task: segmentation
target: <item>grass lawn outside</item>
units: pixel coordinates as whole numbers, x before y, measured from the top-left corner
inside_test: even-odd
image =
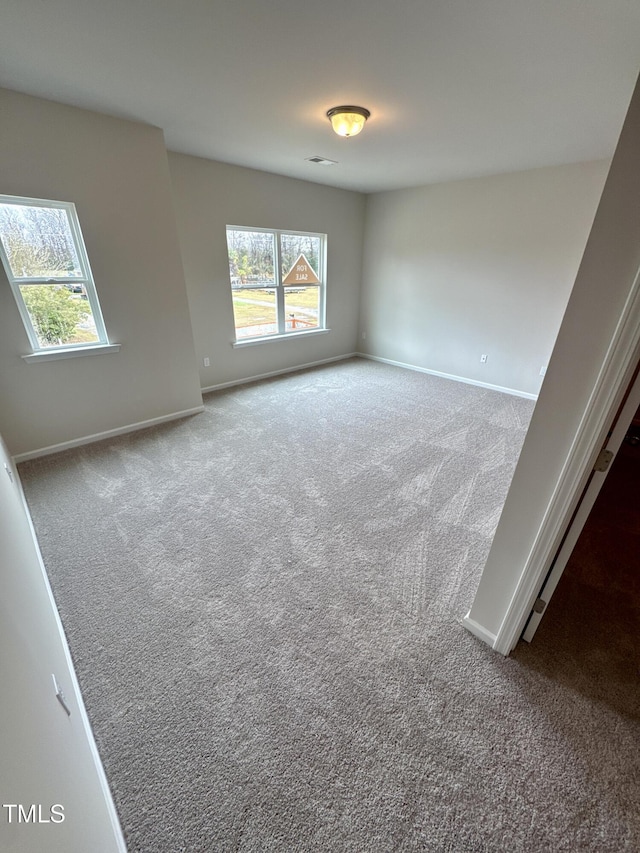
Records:
[[[245,288],[233,291],[233,306],[236,330],[244,330],[242,336],[251,336],[248,327],[276,324],[276,296],[274,290],[254,289]],[[297,320],[307,322],[300,322],[300,327],[317,325],[319,290],[315,287],[285,289],[285,310],[287,314],[295,314]]]

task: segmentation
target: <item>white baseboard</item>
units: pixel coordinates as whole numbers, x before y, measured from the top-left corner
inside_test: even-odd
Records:
[[[258,381],[280,375],[296,372],[330,363],[349,359],[358,356],[358,353],[353,352],[309,363],[307,363],[293,366],[278,370],[217,384],[201,388],[202,394],[221,390],[226,388]]]
[[[297,372],[326,364],[358,357],[477,386],[529,399],[536,400],[537,395],[473,380],[466,378],[359,352],[351,352],[345,354],[230,381],[201,388],[201,393],[208,393],[281,375]],[[89,435],[15,455],[13,459],[17,463],[25,461],[142,429],[203,412],[205,406],[200,406],[181,411]]]
[[[359,352],[355,354],[359,357],[431,375],[504,393],[536,401],[538,399],[538,395],[518,390],[466,378],[397,361],[364,353]]]
[[[128,853],[119,818],[86,709],[68,643],[43,559],[32,519],[18,471],[14,470],[15,480],[20,497],[38,562],[42,581],[57,632],[60,645],[66,664],[66,672],[59,673],[64,677],[65,684],[70,684],[70,691],[73,695],[86,742],[89,749],[102,794],[104,804],[112,827],[113,839],[119,853]]]
[[[469,612],[463,619],[463,624],[466,629],[475,636],[493,648],[497,638],[497,636],[489,631],[470,617]]]
[[[13,456],[14,461],[18,463],[98,441],[143,429],[203,412],[205,407],[201,405],[190,409],[172,413],[154,418],[74,439]]]

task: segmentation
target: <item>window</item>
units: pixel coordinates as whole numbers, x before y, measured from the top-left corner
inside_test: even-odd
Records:
[[[320,234],[227,226],[227,240],[236,337],[238,341],[304,333],[325,328],[325,269],[326,235]]]
[[[57,348],[82,348],[109,344],[74,205],[70,203],[0,195],[0,256],[34,352],[53,351]]]

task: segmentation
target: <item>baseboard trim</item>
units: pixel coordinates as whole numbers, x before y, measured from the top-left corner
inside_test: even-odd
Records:
[[[297,372],[330,363],[346,360],[360,355],[355,352],[349,353],[312,362],[293,366],[282,369],[235,380],[225,382],[214,385],[201,388],[202,393],[209,393],[244,384],[246,384],[281,375]]]
[[[538,395],[518,390],[479,381],[459,376],[425,368],[365,353],[357,352],[357,356],[363,358],[439,377],[496,391],[503,393],[536,401],[538,399]]]
[[[463,619],[463,624],[466,629],[475,636],[493,648],[498,636],[492,633],[474,620],[470,618],[470,611]]]
[[[26,461],[99,441],[161,424],[167,422],[180,419],[204,412],[204,405],[169,414],[97,433],[19,454],[14,455],[13,459],[16,464]]]
[[[201,388],[201,393],[208,393],[281,375],[293,373],[323,365],[358,357],[451,380],[537,401],[537,395],[517,390],[478,381],[360,352],[349,352],[341,355],[221,383]],[[26,461],[143,429],[203,412],[205,406],[200,406],[89,435],[12,456],[16,464]]]
[[[66,663],[65,684],[69,678],[70,691],[75,701],[80,720],[102,793],[103,800],[112,827],[113,837],[118,853],[128,853],[120,821],[91,725],[88,716],[64,629],[41,552],[35,529],[18,471],[15,469],[15,480],[27,521],[38,562],[42,580],[52,616],[54,620],[62,652]]]

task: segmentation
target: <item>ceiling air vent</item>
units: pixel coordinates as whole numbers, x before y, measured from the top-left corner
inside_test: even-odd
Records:
[[[338,161],[335,161],[316,155],[305,159],[309,162],[319,165],[324,166],[329,166],[336,165]]]

